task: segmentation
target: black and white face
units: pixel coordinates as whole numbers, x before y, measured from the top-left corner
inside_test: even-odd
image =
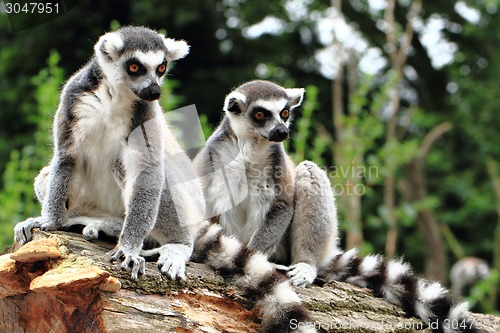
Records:
[[[281,142],[289,137],[289,127],[291,120],[291,110],[290,105],[286,99],[282,98],[283,99],[271,100],[257,100],[249,105],[243,117],[246,119],[240,118],[235,121],[242,121],[249,122],[251,126],[247,126],[247,130],[250,130],[257,135],[269,141],[276,142]]]
[[[123,77],[131,91],[139,98],[147,101],[151,101],[159,99],[161,91],[160,88],[167,70],[168,63],[166,57],[165,52],[161,51],[152,51],[145,53],[139,51],[138,50],[122,61],[123,66],[122,70],[126,73]]]
[[[110,83],[122,91],[129,91],[132,97],[148,101],[153,101],[159,99],[161,93],[160,88],[170,63],[187,55],[189,51],[189,47],[186,42],[170,39],[150,29],[139,27],[125,27],[115,32],[104,34],[94,46],[95,53],[104,74]]]
[[[291,123],[293,109],[300,105],[303,97],[304,89],[286,89],[266,81],[253,81],[247,84],[255,84],[249,89],[245,89],[245,85],[230,93],[226,98],[224,109],[230,120],[233,130],[237,136],[252,138],[261,138],[271,142],[281,142],[287,139],[289,135],[289,127]]]

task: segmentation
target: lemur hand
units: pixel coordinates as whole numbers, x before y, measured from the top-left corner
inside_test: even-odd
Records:
[[[314,281],[317,276],[317,271],[316,267],[306,263],[301,262],[290,266],[287,275],[290,279],[290,281],[293,285],[301,287],[305,287],[309,285],[314,282]]]
[[[185,271],[185,267],[188,260],[191,254],[191,250],[188,246],[180,244],[166,244],[159,249],[160,256],[157,262],[158,267],[162,274],[173,280],[186,280]]]
[[[127,249],[120,245],[117,245],[114,249],[109,252],[108,253],[111,262],[115,262],[123,258],[123,260],[120,266],[121,270],[125,270],[129,269],[129,266],[132,265],[131,274],[131,279],[137,279],[139,274],[145,274],[145,259],[137,252],[130,249]]]
[[[45,225],[49,224],[47,219],[42,216],[37,217],[33,217],[21,222],[17,223],[14,229],[14,242],[19,245],[23,245],[31,240],[32,240],[32,228],[40,228]]]

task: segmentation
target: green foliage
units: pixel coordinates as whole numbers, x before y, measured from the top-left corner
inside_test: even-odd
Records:
[[[315,138],[315,144],[311,145],[309,142],[313,130],[319,125],[313,116],[314,112],[317,108],[318,102],[318,88],[309,84],[306,89],[304,102],[300,110],[293,117],[297,119],[294,122],[296,129],[291,136],[291,140],[293,140],[294,151],[291,156],[295,163],[299,163],[307,158],[320,163],[322,159],[321,154],[324,150],[325,147],[329,145],[330,141],[328,137],[317,135]]]
[[[163,84],[161,88],[161,95],[160,104],[164,111],[169,111],[173,110],[178,107],[184,102],[184,98],[182,96],[174,94],[174,89],[180,86],[179,81],[171,79],[166,79]]]
[[[59,95],[59,89],[63,80],[64,73],[58,66],[60,58],[59,53],[52,51],[47,62],[47,68],[43,69],[31,81],[35,88],[36,106],[28,119],[36,128],[32,138],[32,143],[25,146],[20,150],[13,150],[3,176],[4,186],[0,194],[0,201],[2,205],[0,212],[0,221],[5,222],[0,225],[1,231],[0,248],[12,242],[12,233],[14,224],[23,220],[27,217],[39,215],[40,208],[35,199],[33,184],[33,180],[41,168],[48,163],[51,156],[51,140],[50,131],[54,112],[57,106]]]
[[[500,271],[497,269],[493,269],[488,277],[484,279],[479,281],[472,287],[467,300],[470,304],[470,307],[478,311],[486,313],[494,313],[499,314],[498,310],[492,307],[490,300],[492,296],[492,291],[498,287],[498,281],[500,281]]]

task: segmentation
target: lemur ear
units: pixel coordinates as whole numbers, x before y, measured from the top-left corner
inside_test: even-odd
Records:
[[[110,32],[100,37],[98,41],[94,47],[95,54],[109,61],[112,61],[117,59],[124,46],[124,42],[118,33],[114,32]]]
[[[299,106],[302,102],[305,91],[305,89],[303,88],[288,88],[290,89],[285,89],[287,96],[288,96],[291,108],[294,108]]]
[[[227,112],[230,112],[234,114],[239,114],[245,110],[246,106],[246,97],[242,94],[238,92],[231,92],[226,98],[224,104],[223,110]]]
[[[164,38],[164,43],[168,51],[168,60],[170,61],[174,61],[185,57],[189,52],[189,45],[183,40],[176,40],[169,38]]]

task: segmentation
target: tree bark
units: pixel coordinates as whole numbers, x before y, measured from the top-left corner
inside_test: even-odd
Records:
[[[73,273],[76,266],[67,265],[68,257],[75,262],[90,262],[96,271],[100,269],[120,279],[122,287],[116,292],[105,292],[106,288],[95,288],[89,281],[86,288],[81,288],[81,280],[73,289],[65,287],[61,283],[51,291],[41,288],[36,291],[16,289],[19,294],[0,298],[0,332],[17,333],[38,333],[53,332],[58,333],[93,332],[146,332],[150,333],[179,332],[259,332],[259,309],[252,309],[252,304],[238,293],[238,289],[225,281],[205,265],[190,263],[187,269],[188,280],[184,282],[172,282],[163,277],[153,263],[147,263],[146,274],[137,280],[131,280],[129,272],[121,271],[118,265],[109,263],[106,254],[114,245],[103,241],[87,242],[80,235],[62,232],[55,232],[63,259],[50,259],[49,264],[41,265],[39,261],[30,263],[15,263],[15,269],[28,268],[26,274],[41,277],[58,269],[60,274],[64,265]],[[323,286],[296,289],[303,302],[310,311],[320,332],[430,332],[424,323],[414,318],[407,318],[401,310],[380,299],[373,297],[370,291],[343,283],[329,283]],[[499,317],[474,314],[474,318],[485,327],[485,332],[498,332]],[[37,239],[50,237],[50,233],[36,232]],[[2,286],[7,289],[11,282],[3,280]],[[5,279],[8,270],[3,269],[0,278]],[[82,271],[90,271],[90,266]]]

